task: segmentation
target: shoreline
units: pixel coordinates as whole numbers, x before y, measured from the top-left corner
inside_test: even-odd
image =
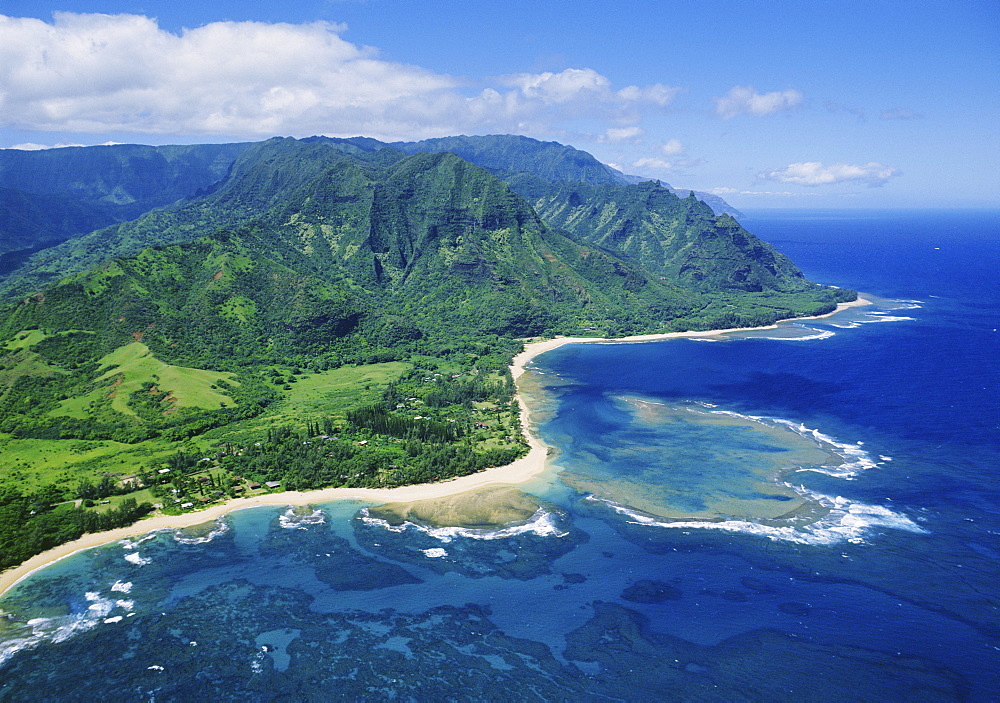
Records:
[[[580,337],[557,337],[552,339],[526,343],[524,351],[514,357],[510,368],[515,381],[525,370],[525,365],[535,357],[541,354],[570,343],[601,343],[605,344],[634,343],[683,338],[696,338],[717,336],[729,333],[778,329],[781,322],[823,319],[837,314],[851,308],[872,305],[873,302],[859,295],[856,300],[838,304],[835,310],[825,314],[805,317],[787,318],[766,326],[720,329],[722,330],[691,331],[629,336],[620,338]]]
[[[129,526],[99,533],[88,533],[77,539],[52,548],[0,573],[0,596],[32,574],[76,553],[128,538],[163,530],[185,528],[213,521],[233,512],[263,506],[299,506],[343,500],[357,500],[375,503],[396,502],[409,502],[445,497],[487,486],[521,484],[542,474],[547,467],[548,448],[535,436],[529,410],[518,391],[514,396],[519,405],[522,430],[529,447],[529,453],[507,465],[444,481],[385,489],[336,487],[305,492],[292,491],[235,499],[198,511],[175,516],[160,515],[141,520]],[[775,324],[759,327],[640,335],[618,338],[592,338],[560,337],[528,343],[523,351],[514,357],[510,369],[515,382],[525,371],[526,364],[540,354],[570,343],[633,343],[682,338],[710,337],[735,332],[775,329],[779,326]],[[835,310],[827,314],[779,321],[819,319],[829,317],[850,308],[873,304],[860,296],[854,301],[839,304]]]

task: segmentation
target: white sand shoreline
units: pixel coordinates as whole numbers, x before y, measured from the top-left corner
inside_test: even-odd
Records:
[[[17,566],[0,573],[0,596],[31,574],[56,562],[84,550],[156,531],[189,527],[213,521],[231,512],[267,505],[281,506],[317,504],[341,500],[357,500],[375,503],[417,501],[444,497],[488,486],[521,484],[542,474],[547,466],[548,448],[534,435],[529,410],[518,393],[522,428],[529,447],[529,454],[507,465],[489,469],[470,475],[435,483],[412,485],[389,489],[349,488],[331,488],[305,492],[291,491],[236,499],[198,511],[175,516],[160,515],[145,519],[126,527],[104,532],[87,534],[34,556]],[[512,360],[511,371],[515,381],[524,373],[526,364],[538,355],[567,344],[576,343],[629,343],[681,338],[711,337],[733,332],[774,329],[779,326],[775,324],[761,327],[642,335],[614,339],[562,337],[530,343]],[[826,318],[849,308],[872,304],[869,300],[860,297],[855,301],[839,304],[835,311],[821,316],[793,318],[799,320]]]

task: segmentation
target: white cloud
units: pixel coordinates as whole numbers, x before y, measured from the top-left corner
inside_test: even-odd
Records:
[[[666,160],[654,157],[644,157],[635,161],[632,165],[636,168],[649,168],[665,170],[673,168],[674,164]]]
[[[641,128],[636,126],[631,127],[613,128],[607,129],[603,135],[598,140],[605,143],[617,143],[634,141],[643,135],[646,131]]]
[[[758,174],[759,179],[809,186],[815,186],[854,181],[866,182],[870,187],[881,186],[891,178],[900,175],[900,170],[874,161],[863,165],[856,165],[840,163],[825,165],[820,162],[801,162],[791,164],[784,168],[769,171]]]
[[[175,34],[161,29],[155,20],[144,16],[56,13],[51,23],[35,19],[0,16],[0,127],[27,130],[245,136],[330,134],[335,135],[366,135],[390,139],[483,131],[557,132],[563,122],[580,118],[634,121],[639,113],[666,107],[680,89],[657,84],[616,89],[608,78],[589,68],[571,68],[555,73],[522,73],[501,78],[491,86],[471,90],[465,81],[416,66],[382,60],[374,49],[358,46],[342,38],[346,26],[325,22],[302,24],[243,22],[216,22]]]
[[[753,86],[733,86],[724,97],[713,99],[716,104],[716,113],[726,119],[742,114],[765,115],[794,108],[802,101],[802,95],[799,91],[793,90],[778,91],[762,94],[757,93]]]
[[[663,154],[667,156],[673,156],[681,154],[685,151],[684,145],[678,140],[672,138],[660,146],[660,149]]]
[[[55,149],[71,147],[81,147],[85,144],[61,142],[53,145],[40,144],[31,142],[16,144],[5,148],[17,150],[32,151]],[[120,144],[122,142],[107,141],[100,144],[104,146],[110,146]]]
[[[35,151],[69,147],[84,146],[80,144],[64,143],[60,143],[53,145],[47,145],[29,142],[25,143],[17,144],[5,148],[16,150]]]
[[[547,104],[562,104],[571,102],[585,96],[591,96],[606,100],[613,95],[610,82],[607,78],[591,69],[574,69],[570,68],[558,73],[546,72],[538,74],[525,73],[510,75],[505,78],[506,85],[517,88],[523,98],[536,99]]]

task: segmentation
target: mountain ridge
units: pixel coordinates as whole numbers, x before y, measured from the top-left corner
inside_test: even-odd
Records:
[[[151,210],[205,194],[222,182],[244,151],[261,142],[249,143],[153,146],[126,144],[27,151],[0,148],[0,254],[18,252],[0,263],[0,276],[16,266],[36,248],[42,249],[100,228],[131,220]],[[343,138],[311,137],[297,141],[327,143],[354,155],[374,153],[388,148],[406,153],[448,150],[492,171],[541,173],[550,180],[577,180],[597,184],[627,184],[630,179],[587,153],[555,142],[544,142],[516,135],[489,135],[440,138],[415,142],[388,143],[364,137]],[[720,212],[739,213],[714,195],[698,193]],[[41,226],[33,228],[23,226],[24,221],[40,222]]]

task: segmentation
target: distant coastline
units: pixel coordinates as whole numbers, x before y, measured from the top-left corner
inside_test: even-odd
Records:
[[[530,411],[518,392],[522,430],[529,445],[529,453],[511,464],[440,482],[405,486],[390,489],[348,488],[338,487],[305,492],[293,491],[234,499],[207,509],[175,516],[160,515],[141,520],[129,526],[105,532],[86,534],[76,540],[62,544],[34,556],[17,566],[0,573],[0,596],[31,574],[73,554],[123,539],[163,530],[174,530],[210,522],[234,511],[269,505],[279,506],[316,504],[340,500],[357,500],[374,503],[428,500],[466,492],[487,486],[521,484],[542,474],[547,466],[548,447],[537,438],[530,420]],[[710,337],[733,332],[775,329],[778,323],[759,327],[641,335],[618,338],[592,338],[562,337],[528,343],[523,351],[512,359],[511,372],[515,381],[524,373],[526,364],[539,355],[567,344],[582,343],[633,343],[682,338]],[[859,296],[855,301],[837,304],[835,311],[822,315],[789,319],[800,320],[827,318],[849,308],[870,305],[871,301]]]

